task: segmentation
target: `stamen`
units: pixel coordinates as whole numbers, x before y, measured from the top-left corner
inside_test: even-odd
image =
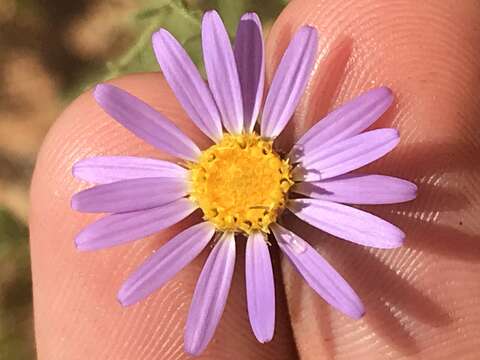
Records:
[[[210,221],[221,231],[228,231],[243,232],[249,234],[254,231],[269,232],[268,228],[271,223],[276,221],[277,217],[283,210],[288,191],[293,183],[291,176],[291,167],[288,160],[284,160],[273,150],[271,141],[265,140],[255,134],[245,134],[241,135],[225,135],[221,141],[202,152],[198,162],[189,164],[191,185],[190,198],[197,203],[204,213],[204,219]]]

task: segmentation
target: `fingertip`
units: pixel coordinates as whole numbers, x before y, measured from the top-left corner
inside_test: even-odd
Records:
[[[34,301],[35,331],[38,357],[42,359],[107,358],[125,358],[126,354],[150,353],[155,359],[167,354],[182,354],[182,329],[176,324],[185,322],[188,305],[204,259],[202,255],[168,283],[144,301],[140,301],[133,310],[123,310],[135,302],[131,297],[119,292],[126,276],[140,265],[157,249],[187,224],[183,223],[136,242],[95,252],[104,242],[91,224],[97,219],[94,215],[78,213],[79,205],[74,194],[85,186],[75,179],[81,172],[77,164],[80,159],[106,155],[138,156],[168,160],[172,159],[136,137],[113,120],[96,102],[116,85],[154,107],[171,120],[201,147],[211,144],[189,120],[160,74],[137,74],[114,80],[109,84],[100,84],[82,95],[66,108],[49,133],[39,154],[32,183],[30,227]],[[244,286],[234,285],[230,302],[216,335],[217,340],[211,343],[205,354],[223,354],[225,346],[241,353],[244,358],[268,358],[277,352],[274,347],[258,347],[248,328],[242,292]],[[288,354],[292,345],[287,330],[282,330],[275,348]]]
[[[458,215],[462,220],[459,224],[455,215],[459,198],[455,194],[450,200],[443,198],[443,191],[462,194],[473,189],[468,176],[459,176],[454,173],[461,165],[450,166],[449,162],[464,162],[471,169],[474,151],[466,154],[476,140],[464,134],[471,133],[478,108],[471,100],[466,108],[464,99],[471,99],[476,92],[472,76],[478,73],[478,61],[474,61],[478,37],[473,24],[478,21],[478,11],[472,16],[473,2],[464,2],[459,6],[452,6],[455,1],[424,1],[421,8],[412,8],[413,1],[399,1],[386,6],[381,0],[341,1],[311,1],[291,1],[271,30],[267,44],[268,64],[278,63],[279,54],[286,48],[292,30],[310,21],[321,31],[321,47],[308,89],[292,123],[292,134],[301,135],[333,109],[366,91],[384,99],[378,110],[390,108],[375,124],[375,128],[396,127],[402,133],[402,142],[396,151],[369,167],[368,171],[435,184],[436,192],[431,198],[428,194],[409,205],[377,206],[375,211],[382,217],[401,224],[409,238],[405,247],[405,232],[396,232],[386,249],[400,248],[394,251],[343,247],[334,239],[327,239],[318,247],[335,261],[331,264],[343,270],[351,285],[359,289],[368,309],[368,317],[358,323],[327,309],[326,305],[298,294],[299,280],[294,276],[286,280],[287,296],[300,356],[314,357],[318,355],[368,359],[373,357],[398,356],[440,357],[446,354],[470,354],[475,345],[462,341],[458,335],[458,323],[443,327],[441,331],[431,326],[413,334],[404,326],[419,328],[425,325],[421,320],[437,302],[462,318],[477,313],[474,306],[459,306],[462,290],[468,287],[471,295],[474,273],[470,263],[455,257],[453,244],[458,244],[459,225],[467,214],[475,219],[476,207],[464,206]],[[442,161],[435,151],[445,145],[449,154]],[[356,309],[350,316],[356,320],[364,315],[364,309]],[[437,249],[443,241],[448,257]],[[325,340],[317,342],[310,341],[312,334]],[[317,241],[319,234],[312,231],[311,241]],[[449,208],[447,217],[436,210]],[[415,198],[417,187],[412,185],[411,198]],[[456,272],[449,271],[454,258]],[[270,78],[275,66],[268,66]],[[440,338],[452,340],[441,345]],[[471,337],[476,329],[466,330]],[[319,314],[317,320],[308,315]],[[445,291],[445,286],[454,291]]]

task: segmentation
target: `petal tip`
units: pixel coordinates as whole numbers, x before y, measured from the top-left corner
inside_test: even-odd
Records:
[[[160,28],[160,29],[153,33],[152,36],[152,41],[154,44],[154,46],[156,42],[160,42],[164,40],[165,37],[171,37],[172,35],[166,29],[162,28]]]
[[[315,26],[309,25],[303,25],[298,31],[298,33],[305,33],[305,35],[311,37],[313,36],[315,41],[318,36],[318,31]]]
[[[161,28],[160,29],[153,33],[151,37],[151,40],[153,51],[158,63],[159,63],[160,67],[162,67],[161,61],[160,61],[162,58],[162,54],[167,51],[169,51],[165,49],[165,41],[167,40],[167,36],[170,35],[165,29]]]
[[[76,163],[72,165],[71,171],[71,175],[76,178],[79,178],[79,165],[80,161],[76,162]]]
[[[254,331],[254,334],[258,342],[263,343],[261,344],[267,343],[271,341],[273,337],[273,330],[266,333],[264,332]]]
[[[157,37],[162,36],[164,36],[168,34],[169,34],[168,30],[167,30],[164,28],[160,28],[152,35]]]
[[[411,197],[409,200],[415,200],[418,194],[418,187],[415,183],[411,182],[409,182],[411,189],[410,187]]]
[[[389,128],[388,130],[392,135],[393,138],[399,138],[400,136],[400,131],[398,129],[394,128]]]
[[[395,128],[388,128],[389,133],[388,136],[388,140],[389,142],[392,146],[391,150],[396,147],[399,143],[401,138],[399,130]]]
[[[133,303],[128,297],[128,292],[124,285],[122,285],[122,286],[118,292],[117,295],[117,300],[122,307],[127,307],[133,304]]]
[[[390,87],[386,86],[381,86],[380,89],[385,92],[388,96],[393,96],[393,91]]]
[[[90,246],[88,245],[89,241],[88,237],[85,236],[83,231],[82,231],[75,237],[74,242],[75,246],[78,251],[86,251],[91,250]]]
[[[241,21],[246,21],[250,20],[257,21],[259,22],[260,20],[258,16],[255,12],[247,12],[243,14],[240,20]]]
[[[185,341],[184,346],[184,351],[188,354],[192,356],[197,356],[204,350],[197,345],[196,347],[194,344],[190,344]]]
[[[156,47],[157,43],[161,41],[162,34],[161,33],[162,29],[160,29],[152,33],[151,40],[154,48]]]
[[[203,14],[202,22],[209,20],[212,20],[221,19],[220,16],[216,10],[212,9],[207,11]]]
[[[359,304],[359,307],[349,314],[349,316],[355,320],[359,320],[360,319],[364,316],[366,312],[364,307],[362,303]]]
[[[87,227],[80,231],[74,239],[75,246],[78,251],[91,251],[101,249],[101,246],[96,245],[96,241],[94,240],[97,240],[89,227]]]
[[[404,243],[406,238],[406,234],[401,230],[397,228],[397,233],[396,235],[388,245],[389,246],[385,246],[385,249],[393,249],[401,247]]]
[[[78,211],[79,211],[80,206],[79,205],[78,197],[78,193],[77,193],[73,195],[70,200],[70,206],[73,210]]]
[[[381,86],[376,88],[375,88],[370,91],[375,92],[376,92],[380,95],[382,95],[386,97],[393,97],[393,91],[387,86]]]
[[[102,83],[96,85],[93,92],[94,94],[95,100],[96,98],[98,102],[98,99],[102,97],[102,96],[113,86],[108,84]]]
[[[391,88],[384,86],[380,86],[367,91],[358,97],[366,100],[364,101],[370,101],[377,105],[382,111],[379,116],[385,112],[392,105],[394,98],[394,94]]]
[[[98,105],[99,104],[103,109],[105,103],[108,103],[108,98],[113,94],[111,94],[116,88],[115,86],[108,84],[104,83],[100,83],[95,86],[93,93],[93,95]]]
[[[262,344],[265,344],[271,341],[272,340],[271,338],[265,339],[257,337],[256,336],[257,341]]]
[[[394,98],[394,94],[391,88],[390,88],[386,86],[382,86],[374,90],[378,95],[381,99],[385,106],[385,111],[392,105]]]
[[[365,314],[366,313],[365,308],[363,303],[356,293],[354,293],[349,306],[341,309],[340,310],[346,315],[350,318],[354,320],[358,320],[362,318]]]

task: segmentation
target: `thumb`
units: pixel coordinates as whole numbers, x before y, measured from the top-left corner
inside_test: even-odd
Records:
[[[399,226],[407,235],[405,246],[395,250],[379,250],[364,248],[329,237],[302,224],[296,228],[299,234],[314,245],[349,282],[364,301],[366,316],[360,321],[351,321],[330,308],[310,290],[287,263],[284,268],[285,285],[295,338],[302,359],[334,358],[339,359],[418,359],[477,358],[480,327],[480,284],[477,279],[480,268],[480,205],[478,168],[480,102],[479,95],[480,62],[477,54],[480,41],[480,6],[476,1],[354,0],[346,1],[324,0],[297,0],[290,3],[272,28],[266,50],[272,56],[267,66],[271,74],[292,33],[303,24],[315,25],[320,35],[320,49],[312,80],[289,130],[299,136],[329,111],[366,90],[383,85],[392,88],[396,102],[374,127],[396,127],[401,133],[401,143],[391,154],[369,166],[366,172],[390,175],[414,181],[418,186],[418,199],[408,204],[370,206],[366,209]]]
[[[145,300],[131,307],[124,308],[116,301],[116,295],[122,283],[147,257],[187,224],[175,226],[146,239],[96,252],[78,252],[74,245],[74,238],[82,228],[93,221],[95,216],[74,212],[70,207],[70,196],[85,186],[71,176],[72,164],[83,158],[96,155],[131,155],[168,159],[163,154],[136,137],[116,123],[94,102],[91,92],[87,92],[70,105],[60,117],[46,138],[39,154],[31,186],[31,205],[30,224],[35,324],[38,358],[51,360],[96,359],[188,359],[183,349],[183,330],[191,297],[205,257],[201,255],[163,287]],[[285,303],[279,295],[277,303],[277,326],[275,340],[266,345],[259,344],[250,331],[245,303],[243,259],[239,257],[228,302],[214,340],[200,358],[205,359],[291,359],[294,355],[294,347],[290,331]],[[160,74],[139,74],[112,81],[117,85],[155,107],[175,123],[202,148],[208,142],[187,118]]]

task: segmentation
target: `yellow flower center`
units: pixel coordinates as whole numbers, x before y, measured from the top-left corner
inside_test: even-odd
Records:
[[[222,231],[232,231],[248,233],[258,230],[268,233],[270,224],[276,221],[277,217],[284,207],[288,190],[293,183],[291,176],[291,167],[287,160],[283,160],[272,148],[272,141],[265,140],[256,134],[230,135],[226,133],[220,142],[203,151],[197,163],[189,163],[191,184],[190,198],[197,203],[204,213],[204,219],[209,221]]]

